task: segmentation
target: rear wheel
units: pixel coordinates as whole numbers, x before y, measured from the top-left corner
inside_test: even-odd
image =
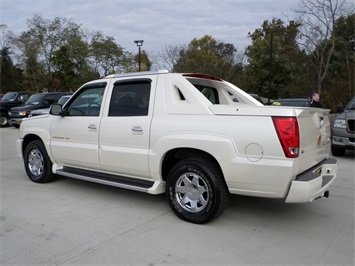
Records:
[[[186,221],[198,224],[206,223],[218,217],[224,210],[229,197],[229,193],[220,170],[214,163],[203,159],[195,158],[183,160],[176,164],[171,170],[167,179],[166,194],[170,207],[179,218]]]
[[[44,183],[52,181],[55,179],[55,175],[52,172],[52,164],[44,146],[43,142],[39,140],[34,140],[29,143],[25,149],[24,154],[24,164],[27,174],[32,181],[38,183]]]
[[[338,156],[340,157],[345,155],[346,150],[341,148],[335,147],[333,144],[331,147],[331,151],[333,156]]]

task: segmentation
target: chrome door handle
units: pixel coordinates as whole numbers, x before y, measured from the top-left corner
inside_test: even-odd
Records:
[[[96,125],[92,124],[90,124],[89,126],[88,124],[88,129],[91,131],[96,131],[97,129]]]
[[[135,134],[143,134],[144,133],[144,129],[142,127],[138,126],[134,126],[133,128],[132,126],[132,133]]]

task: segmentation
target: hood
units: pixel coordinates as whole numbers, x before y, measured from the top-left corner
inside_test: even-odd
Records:
[[[39,105],[25,105],[27,104],[19,106],[12,108],[11,107],[11,111],[19,111],[30,110],[37,109],[41,106]]]
[[[351,118],[355,118],[355,110],[351,109],[347,110],[345,110],[344,113],[344,115],[347,119]]]

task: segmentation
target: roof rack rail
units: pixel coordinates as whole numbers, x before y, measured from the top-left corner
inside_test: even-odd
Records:
[[[144,75],[163,74],[167,74],[170,73],[169,70],[165,69],[163,69],[161,70],[148,71],[138,72],[121,73],[119,74],[111,74],[105,77],[106,78],[111,78],[128,77]]]

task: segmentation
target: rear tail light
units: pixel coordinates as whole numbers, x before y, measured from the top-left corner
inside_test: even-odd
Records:
[[[299,148],[300,143],[299,136],[299,129],[297,119],[294,117],[272,117],[275,128],[280,142],[286,157],[289,158],[297,158],[299,155]]]

